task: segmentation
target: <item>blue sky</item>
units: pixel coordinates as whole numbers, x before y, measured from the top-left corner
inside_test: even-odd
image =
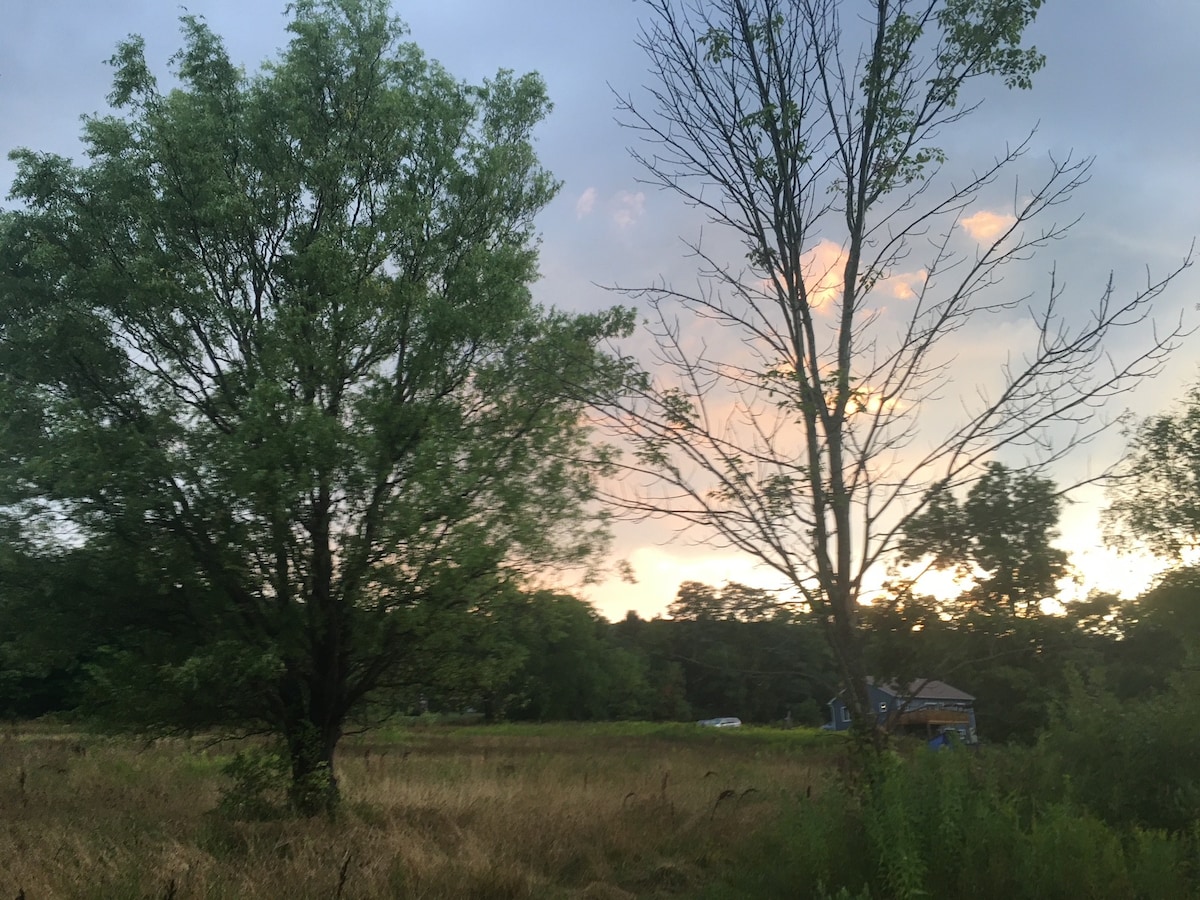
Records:
[[[1125,288],[1176,263],[1200,229],[1200,3],[1190,0],[1048,0],[1029,38],[1049,59],[1031,92],[1011,93],[989,84],[982,109],[944,138],[953,162],[982,164],[1038,124],[1031,160],[1069,151],[1098,157],[1089,184],[1076,196],[1071,212],[1085,216],[1069,238],[1027,266],[1031,286],[1055,263],[1080,303],[1093,301],[1111,269]],[[700,223],[672,197],[644,185],[626,149],[635,136],[616,122],[612,90],[635,96],[646,79],[644,58],[634,43],[639,17],[648,14],[637,0],[445,0],[395,4],[416,43],[458,77],[475,82],[502,68],[541,72],[556,108],[538,134],[543,163],[564,182],[562,193],[541,216],[543,278],[534,291],[543,303],[580,310],[610,305],[620,299],[598,286],[691,278],[679,236],[694,237]],[[161,74],[178,44],[179,5],[148,0],[6,0],[0,35],[0,150],[23,146],[73,155],[78,152],[79,115],[103,111],[111,72],[104,64],[118,40],[133,32],[145,37],[149,60]],[[671,541],[670,525],[621,526],[615,552],[633,562],[639,585],[607,584],[589,591],[602,612],[617,617],[631,606],[651,615],[666,607],[682,577],[718,583],[730,578],[770,584],[736,554]],[[285,43],[284,3],[267,0],[187,0],[188,13],[204,16],[239,62],[251,70]],[[1181,349],[1162,376],[1131,399],[1137,413],[1161,410],[1198,374],[1194,339]],[[1083,493],[1063,518],[1064,545],[1078,551],[1096,545],[1099,493]],[[1180,279],[1161,305],[1164,322],[1182,311],[1197,318],[1200,283],[1195,268]],[[1099,584],[1116,569],[1138,568],[1091,551],[1076,557],[1084,575]],[[1087,447],[1071,465],[1101,467],[1120,454],[1123,441],[1116,435]],[[0,160],[0,186],[11,183],[12,165]]]

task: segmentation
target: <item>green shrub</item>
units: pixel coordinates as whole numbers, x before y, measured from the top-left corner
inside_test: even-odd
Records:
[[[1142,827],[1182,833],[1191,829],[1200,809],[1200,759],[1194,751],[1200,744],[1200,680],[1196,675],[1178,677],[1167,691],[1147,699],[1121,701],[1099,688],[1076,679],[1054,725],[1043,737],[1042,746],[1062,781],[1070,786],[1070,798],[1118,828]]]
[[[868,873],[865,864],[868,852],[860,814],[853,801],[840,790],[826,789],[813,798],[802,798],[776,822],[755,832],[737,852],[734,865],[721,873],[723,880],[710,886],[703,896],[711,900],[743,900],[747,898],[788,898],[792,900],[844,900],[869,900]]]
[[[1066,804],[1049,806],[1031,825],[1020,853],[1012,862],[1020,876],[1022,895],[1047,900],[1123,900],[1134,896],[1121,843],[1117,834],[1102,821],[1085,811]]]
[[[1134,828],[1126,843],[1129,874],[1138,900],[1182,900],[1196,897],[1196,892],[1189,882],[1193,869],[1188,848],[1195,849],[1194,836],[1173,835],[1161,830]]]
[[[868,774],[863,819],[875,881],[887,896],[899,900],[915,900],[923,895],[927,871],[926,858],[919,833],[919,804],[913,802],[912,780],[903,761],[892,753],[872,761],[872,770]]]
[[[236,753],[232,759],[222,767],[221,773],[231,782],[221,789],[217,812],[231,819],[263,821],[281,817],[286,813],[290,771],[288,761],[279,751],[265,748],[254,748]]]
[[[727,880],[708,894],[710,898],[810,898],[814,900],[967,896],[980,900],[1114,900],[1197,897],[1194,861],[1200,842],[1200,831],[1192,834],[1115,826],[1067,796],[1075,790],[1037,791],[1054,783],[1057,762],[1045,752],[1021,750],[927,753],[922,748],[905,759],[892,755],[876,760],[859,782],[830,784],[815,801],[799,802],[793,811],[756,836]]]

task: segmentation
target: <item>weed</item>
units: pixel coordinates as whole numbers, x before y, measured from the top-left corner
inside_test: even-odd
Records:
[[[221,773],[231,781],[220,793],[218,809],[223,815],[236,820],[267,820],[280,818],[285,812],[285,803],[289,786],[289,763],[278,750],[253,747],[239,752],[221,769]]]

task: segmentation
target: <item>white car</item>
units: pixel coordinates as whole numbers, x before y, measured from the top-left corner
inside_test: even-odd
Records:
[[[736,717],[719,717],[697,721],[699,726],[708,727],[724,728],[731,727],[739,727],[743,724],[740,719]]]

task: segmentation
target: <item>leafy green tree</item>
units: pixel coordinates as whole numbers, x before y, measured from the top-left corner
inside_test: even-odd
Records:
[[[83,656],[75,639],[88,625],[88,618],[64,617],[59,612],[62,591],[89,590],[90,584],[75,581],[60,560],[48,560],[35,557],[11,538],[0,545],[0,717],[29,718],[70,709],[77,704],[83,680]]]
[[[878,599],[863,614],[868,659],[873,672],[902,684],[934,676],[974,695],[979,733],[989,741],[1032,742],[1053,720],[1054,707],[1067,696],[1071,675],[1079,672],[1100,673],[1120,666],[1125,632],[1112,630],[1112,624],[1096,613],[1109,605],[1099,600],[1092,604],[1069,604],[1062,615],[1018,616],[989,612],[971,602],[946,606],[929,597],[911,596],[907,586],[898,586],[889,597]]]
[[[1167,572],[1149,589],[1137,599],[1136,612],[1138,625],[1151,624],[1175,636],[1181,646],[1193,655],[1200,654],[1200,567],[1191,566],[1177,568]]]
[[[756,622],[774,618],[791,618],[797,614],[794,605],[781,601],[774,592],[733,582],[727,583],[721,588],[693,581],[686,581],[681,584],[676,597],[668,607],[668,614],[672,620],[708,620]]]
[[[1188,557],[1200,544],[1200,383],[1191,386],[1173,411],[1146,417],[1134,428],[1122,470],[1109,486],[1110,505],[1105,513],[1107,541],[1123,551],[1148,551],[1172,561],[1176,566],[1140,597],[1130,611],[1133,621],[1119,654],[1119,663],[1110,674],[1109,685],[1121,698],[1146,695],[1162,689],[1174,671],[1194,661],[1200,648],[1200,571]]]
[[[540,720],[599,720],[635,717],[642,710],[645,686],[638,660],[613,641],[609,628],[589,604],[571,596],[542,591],[527,598],[521,609],[520,634],[528,655],[519,676],[523,685],[521,701],[513,704],[512,718]]]
[[[383,716],[402,710],[414,712],[461,712],[474,709],[490,721],[504,719],[512,703],[521,701],[519,674],[527,662],[529,649],[521,643],[510,611],[526,602],[526,596],[518,584],[508,581],[478,592],[470,604],[430,607],[421,623],[414,622],[408,654],[377,703]]]
[[[682,672],[688,705],[699,716],[736,715],[751,722],[775,722],[790,717],[793,722],[816,725],[824,718],[821,710],[833,691],[828,650],[816,620],[794,605],[779,600],[773,592],[731,582],[720,588],[697,582],[684,582],[668,610],[672,619],[647,623],[658,632],[658,640],[651,652],[660,659],[676,663]]]
[[[1163,692],[1177,673],[1193,667],[1200,650],[1200,571],[1195,566],[1170,570],[1133,602],[1125,601],[1114,611],[1115,637],[1105,657],[1102,671],[1092,673],[1092,679],[1121,700],[1144,700]]]
[[[905,686],[929,677],[951,680],[949,651],[957,644],[948,634],[954,625],[935,598],[915,593],[911,584],[893,585],[862,612],[862,622],[865,635],[865,656],[875,678]]]
[[[453,626],[440,628],[417,648],[412,682],[433,709],[460,710],[474,707],[490,721],[505,719],[551,721],[632,718],[648,713],[647,686],[641,658],[618,645],[609,627],[589,604],[575,597],[546,590],[526,592],[508,584],[469,610],[452,612],[459,619]]]
[[[1141,547],[1168,558],[1179,559],[1184,552],[1200,545],[1200,383],[1191,387],[1175,411],[1147,417],[1134,429],[1123,471],[1110,488],[1110,505],[1107,511],[1108,537],[1113,544],[1126,549]]]
[[[976,585],[962,599],[985,611],[1029,615],[1038,613],[1041,601],[1057,595],[1057,583],[1071,572],[1067,553],[1051,544],[1058,536],[1057,527],[1062,499],[1054,482],[1030,472],[1015,472],[999,462],[988,462],[981,477],[972,486],[961,504],[943,483],[934,488],[922,512],[908,520],[900,550],[901,561],[915,562],[928,558],[935,569],[956,568],[961,576],[976,576]]]
[[[725,610],[718,590],[714,586],[692,581],[686,581],[681,584],[676,596],[669,606],[667,612],[670,618],[678,621],[689,620],[696,621],[725,619]]]
[[[1100,671],[1116,662],[1115,645],[1127,634],[1114,611],[1115,598],[1100,596],[1069,605],[1058,615],[1041,615],[1041,601],[1057,596],[1057,582],[1071,573],[1067,553],[1053,546],[1062,502],[1057,486],[1049,479],[991,461],[961,501],[944,484],[933,488],[922,513],[908,520],[899,559],[956,571],[976,582],[949,603],[911,597],[912,584],[895,585],[894,594],[863,615],[869,631],[868,650],[880,673],[906,679],[936,675],[975,695],[980,732],[992,740],[1032,741],[1050,722],[1053,706],[1065,698],[1072,672]]]
[[[112,682],[211,699],[200,706],[153,707],[168,721],[267,728],[286,744],[298,810],[329,810],[338,799],[333,756],[348,716],[402,664],[413,640],[446,604],[470,605],[504,571],[514,578],[529,567],[586,562],[604,535],[588,508],[595,468],[578,396],[606,391],[617,369],[596,347],[630,324],[622,311],[577,317],[538,308],[526,287],[536,275],[535,216],[557,189],[535,158],[530,133],[550,108],[540,78],[503,72],[480,86],[463,85],[405,41],[384,0],[301,0],[291,5],[290,41],[280,57],[250,76],[233,64],[219,38],[198,18],[183,18],[184,47],[172,58],[177,86],[160,91],[137,37],[122,43],[114,56],[113,113],[84,120],[85,162],[19,150],[13,195],[24,207],[0,218],[0,503],[14,516],[65,521],[74,534],[106,541],[188,626],[194,645],[179,659],[164,651],[149,668],[125,651]]]
[[[649,621],[641,619],[635,611],[629,611],[625,618],[611,626],[615,643],[633,658],[644,673],[646,688],[641,705],[642,713],[645,717],[657,721],[685,721],[695,718],[689,699],[684,666],[674,655],[671,648],[672,630],[669,620],[658,618]]]
[[[27,530],[25,534],[6,533],[0,541],[0,713],[24,718],[50,713],[80,714],[85,707],[98,721],[107,717],[110,698],[96,696],[89,673],[103,659],[124,647],[144,663],[152,659],[184,659],[188,648],[195,648],[178,602],[159,602],[174,593],[174,585],[159,572],[147,579],[134,558],[112,543],[93,541],[80,546],[54,548],[52,536]],[[151,671],[144,693],[154,701],[154,675]]]
[[[1032,141],[1019,139],[983,164],[948,172],[944,140],[975,108],[984,82],[1028,89],[1045,58],[1025,40],[1043,0],[646,0],[648,15],[639,43],[648,57],[651,82],[642,96],[619,100],[627,122],[645,140],[640,159],[649,180],[678,195],[713,225],[688,247],[701,275],[697,290],[662,282],[629,289],[649,306],[660,361],[628,403],[616,404],[611,423],[637,450],[629,464],[643,490],[622,500],[640,512],[676,515],[777,572],[823,622],[852,711],[868,737],[870,714],[860,602],[871,571],[893,560],[909,517],[922,513],[932,484],[965,487],[986,474],[985,463],[1009,444],[1047,448],[1044,464],[1107,426],[1094,410],[1147,374],[1179,340],[1181,328],[1163,329],[1121,366],[1109,367],[1103,344],[1113,329],[1143,321],[1173,274],[1123,298],[1104,286],[1089,315],[1065,317],[1061,285],[1051,280],[1032,314],[1030,348],[976,392],[947,363],[949,343],[966,330],[980,329],[997,314],[1020,315],[1025,303],[997,286],[1008,270],[1065,233],[1066,225],[1040,222],[1087,180],[1089,161],[1068,156],[1052,160],[1036,185],[1024,172],[1004,229],[974,244],[963,244],[961,223],[1017,165]],[[943,416],[927,416],[930,406],[951,394],[966,398]],[[1065,420],[1076,426],[1073,442],[1055,444],[1055,425]],[[898,278],[910,299],[894,303]]]

